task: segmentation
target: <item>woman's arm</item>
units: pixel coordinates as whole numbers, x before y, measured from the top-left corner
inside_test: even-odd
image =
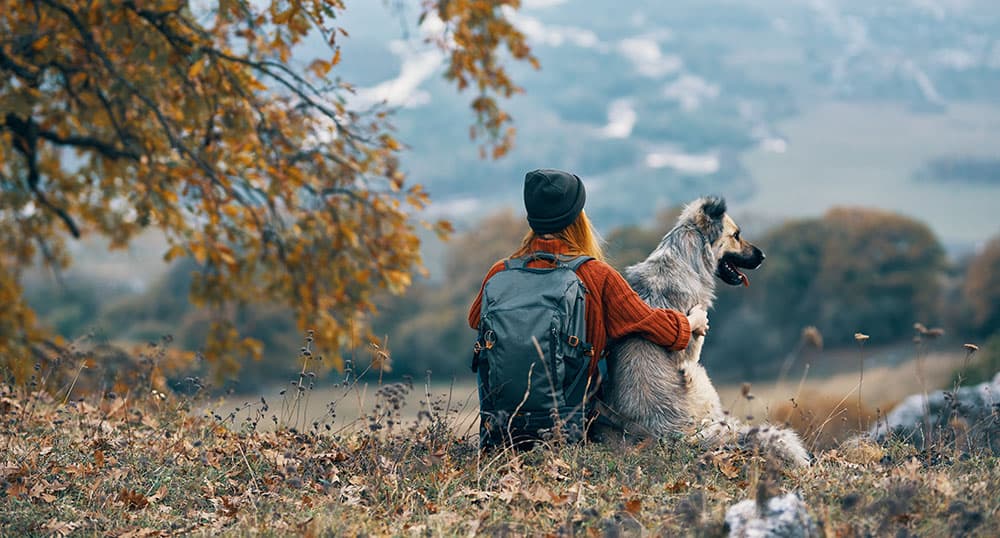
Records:
[[[605,327],[609,338],[618,338],[631,334],[638,334],[658,345],[677,351],[686,349],[691,337],[691,329],[687,318],[684,313],[670,309],[655,309],[647,305],[629,285],[619,273],[609,266],[603,264],[607,269],[602,290],[602,298],[605,315]]]

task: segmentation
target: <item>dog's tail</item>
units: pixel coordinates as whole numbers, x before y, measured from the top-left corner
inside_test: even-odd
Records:
[[[792,430],[767,424],[752,426],[729,420],[721,420],[708,425],[698,432],[700,442],[705,446],[710,447],[729,446],[754,452],[769,460],[798,467],[807,467],[812,459],[797,434]]]

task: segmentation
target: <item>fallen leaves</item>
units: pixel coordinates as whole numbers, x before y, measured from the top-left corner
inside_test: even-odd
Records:
[[[880,497],[887,491],[914,491],[921,509],[900,512],[886,524],[922,531],[931,517],[953,522],[986,512],[976,501],[990,498],[998,477],[986,461],[933,466],[914,452],[901,456],[884,447],[895,463],[853,464],[845,457],[847,448],[818,455],[815,465],[801,476],[773,477],[754,456],[736,451],[703,451],[690,445],[654,443],[642,451],[624,452],[597,446],[482,459],[469,444],[449,438],[428,440],[428,429],[392,435],[313,436],[291,431],[233,432],[211,420],[156,409],[156,404],[130,398],[127,413],[133,420],[106,419],[110,404],[64,406],[60,425],[53,427],[56,404],[39,404],[31,421],[12,422],[14,435],[0,429],[0,447],[10,446],[0,461],[0,514],[0,535],[48,534],[56,537],[83,534],[138,537],[190,534],[367,535],[464,535],[506,531],[520,534],[598,536],[614,531],[626,535],[654,530],[672,536],[711,525],[722,508],[734,499],[753,495],[762,480],[784,480],[778,487],[804,487],[811,499],[842,499],[844,486],[858,489],[861,506],[877,506],[882,511],[854,510],[855,517],[875,517],[892,504]],[[824,511],[828,518],[840,518],[843,510]],[[153,417],[160,428],[150,427],[144,417]],[[13,530],[3,526],[9,520],[20,526]],[[946,512],[961,501],[962,511]],[[841,529],[841,521],[833,520],[830,528]]]
[[[116,499],[117,502],[121,503],[129,510],[140,510],[149,505],[149,500],[143,495],[134,490],[123,489],[119,493]]]
[[[119,538],[144,538],[168,536],[168,533],[164,531],[146,527],[141,528],[137,528],[125,531],[116,535]]]
[[[50,482],[44,479],[39,479],[28,482],[22,478],[9,483],[6,489],[6,495],[12,498],[23,498],[35,502],[39,502],[49,504],[57,500],[57,494],[67,489],[68,486],[64,483],[58,482]],[[12,479],[14,475],[9,475]]]
[[[642,510],[642,506],[641,499],[637,498],[633,498],[626,501],[625,506],[625,511],[634,516],[638,516]]]
[[[721,473],[728,479],[734,479],[739,476],[743,467],[743,460],[738,453],[728,451],[718,450],[706,454],[706,458],[715,466],[717,470]]]
[[[687,480],[676,480],[675,482],[669,483],[665,485],[665,490],[670,493],[678,493],[682,492],[686,490],[691,486],[691,482]]]
[[[52,535],[61,537],[68,536],[81,526],[81,522],[72,522],[60,521],[55,518],[52,518],[42,526],[43,529]]]

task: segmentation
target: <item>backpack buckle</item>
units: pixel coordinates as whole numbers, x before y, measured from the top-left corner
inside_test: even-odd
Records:
[[[490,329],[485,332],[483,336],[484,344],[486,350],[492,349],[495,343],[496,339],[496,335],[494,331]]]
[[[580,344],[580,340],[577,336],[573,335],[574,336],[569,336],[568,341],[569,346],[574,348],[578,346]]]

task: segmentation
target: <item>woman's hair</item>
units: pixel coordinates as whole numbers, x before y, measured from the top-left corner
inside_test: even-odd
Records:
[[[584,255],[603,261],[605,257],[599,236],[584,211],[581,211],[577,218],[566,228],[551,235],[563,241],[567,246],[567,255],[578,256]],[[525,235],[519,248],[510,257],[517,258],[531,254],[533,250],[530,244],[540,235],[531,230]]]

